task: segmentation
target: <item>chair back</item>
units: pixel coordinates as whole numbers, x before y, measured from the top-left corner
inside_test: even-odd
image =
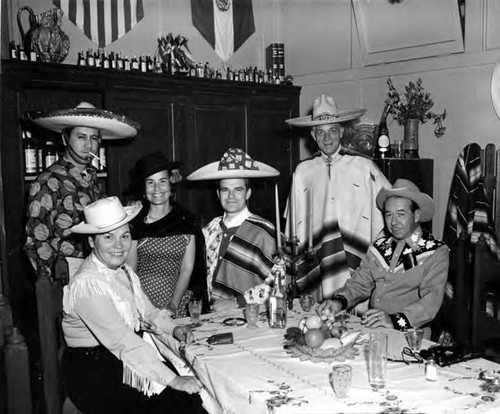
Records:
[[[474,255],[472,301],[472,346],[475,348],[482,348],[485,342],[493,338],[500,338],[500,321],[497,316],[500,316],[500,262],[490,251],[485,238],[482,234],[475,246]]]

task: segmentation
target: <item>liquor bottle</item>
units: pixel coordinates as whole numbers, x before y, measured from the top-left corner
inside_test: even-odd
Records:
[[[141,55],[139,58],[139,63],[140,71],[143,72],[147,72],[148,69],[146,57],[145,55]]]
[[[94,55],[93,54],[89,48],[86,53],[86,62],[87,66],[94,67],[95,65]]]
[[[44,148],[44,163],[46,168],[47,168],[54,163],[57,159],[56,150],[54,142],[50,140],[48,140]]]
[[[124,61],[123,59],[124,65],[124,70],[126,71],[130,71],[131,69],[131,63],[128,57],[129,56],[125,56]]]
[[[380,159],[391,158],[390,149],[390,143],[389,132],[387,126],[387,116],[389,112],[391,105],[387,103],[383,112],[378,126],[377,137],[375,152],[375,157]]]
[[[20,60],[24,60],[24,61],[28,60],[26,53],[24,49],[24,48],[19,45],[18,46],[18,59]]]
[[[81,52],[78,52],[77,65],[80,66],[86,66],[86,61],[83,55],[83,51],[79,51]]]
[[[110,68],[113,69],[117,69],[117,59],[115,54],[113,53],[115,52],[110,52],[108,59],[108,60],[110,64]]]
[[[107,55],[102,52],[101,57],[101,64],[104,69],[109,69],[110,67],[110,61]]]
[[[29,60],[33,62],[36,62],[38,60],[38,56],[36,51],[34,50],[30,50],[29,55]]]
[[[150,72],[154,72],[155,68],[155,63],[151,57],[151,56],[148,55],[146,58],[147,66],[147,71]]]
[[[14,41],[11,41],[9,45],[9,51],[10,59],[17,60],[18,58],[18,53],[16,45]]]
[[[117,56],[116,61],[116,66],[118,70],[124,70],[124,60],[121,55],[121,53],[120,52]]]
[[[94,66],[97,68],[101,68],[102,64],[101,57],[101,55],[99,51],[98,51],[94,53]]]
[[[30,131],[23,131],[22,134],[24,155],[25,161],[25,175],[33,175],[37,174],[38,170],[37,161],[37,153]]]
[[[103,146],[101,146],[99,150],[100,169],[100,171],[105,172],[107,169],[106,150],[107,149]]]
[[[39,173],[43,172],[44,168],[45,170],[44,157],[43,150],[43,146],[41,141],[39,141],[39,142],[36,149],[37,155],[37,168]]]
[[[139,71],[139,63],[137,58],[134,54],[134,56],[131,60],[131,70],[134,71]]]
[[[275,258],[276,262],[271,271],[274,277],[274,284],[269,299],[269,326],[272,328],[285,328],[287,319],[287,311],[286,290],[284,285],[285,281],[285,276],[284,261],[279,257]]]

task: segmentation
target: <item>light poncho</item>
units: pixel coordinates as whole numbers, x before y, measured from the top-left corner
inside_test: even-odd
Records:
[[[302,162],[297,167],[294,175],[296,208],[296,232],[299,242],[299,252],[308,248],[309,220],[309,191],[312,191],[312,220],[313,248],[316,252],[317,258],[313,265],[303,262],[303,268],[299,268],[299,287],[303,290],[314,294],[317,300],[329,299],[335,290],[343,286],[353,270],[357,268],[372,241],[376,239],[384,225],[382,214],[375,204],[376,195],[382,187],[391,188],[390,183],[372,161],[358,156],[342,155],[338,152],[331,156],[330,163],[324,154]],[[290,209],[288,209],[287,229],[290,229]]]
[[[69,284],[64,288],[63,305],[63,319],[62,324],[65,340],[69,347],[95,347],[101,345],[105,347],[123,363],[123,383],[131,386],[149,395],[160,393],[176,376],[159,358],[156,350],[134,332],[140,329],[142,320],[153,324],[161,334],[171,334],[176,325],[165,311],[160,311],[152,305],[142,290],[137,276],[127,264],[116,270],[110,269],[97,259],[93,253],[85,261]]]

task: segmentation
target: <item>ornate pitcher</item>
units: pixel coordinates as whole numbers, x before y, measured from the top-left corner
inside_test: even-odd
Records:
[[[60,63],[65,59],[68,53],[70,44],[68,36],[64,33],[60,27],[63,12],[59,9],[55,8],[51,9],[39,14],[34,14],[33,10],[28,6],[22,6],[17,13],[17,20],[24,48],[28,55],[32,50],[37,53],[41,61]],[[25,32],[21,20],[21,15],[24,10],[29,11],[29,22],[30,26],[29,30]]]

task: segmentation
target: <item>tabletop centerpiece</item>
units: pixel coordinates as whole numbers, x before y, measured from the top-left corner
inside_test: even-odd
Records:
[[[430,110],[434,107],[434,101],[429,92],[424,89],[421,77],[415,82],[411,81],[406,85],[403,95],[396,89],[390,77],[386,80],[389,87],[388,97],[384,102],[390,106],[389,112],[399,124],[404,126],[404,146],[405,158],[418,158],[419,138],[418,132],[420,123],[425,123],[431,119],[435,125],[434,133],[437,138],[442,138],[446,132],[446,128],[443,124],[447,114],[446,109],[441,113],[436,113]]]

